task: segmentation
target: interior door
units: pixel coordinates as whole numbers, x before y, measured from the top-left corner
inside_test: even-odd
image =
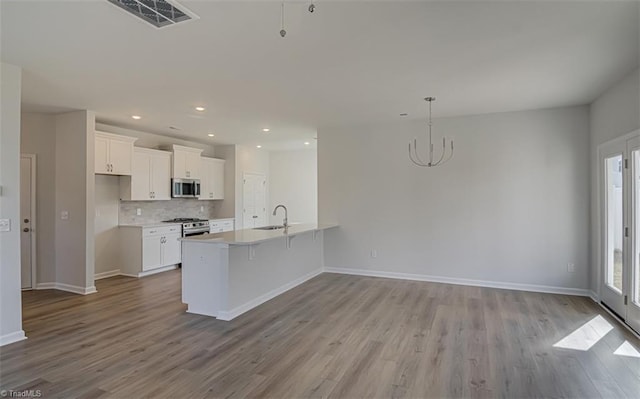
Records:
[[[22,289],[29,289],[33,288],[33,275],[32,242],[33,238],[32,225],[32,204],[34,199],[32,189],[32,169],[34,166],[31,158],[22,156],[20,163],[20,203],[21,225],[21,285]]]
[[[243,228],[251,228],[260,227],[266,225],[266,179],[264,175],[254,174],[244,174],[243,185]]]
[[[635,331],[640,332],[640,137],[635,137],[627,142],[629,158],[628,164],[630,173],[629,174],[628,184],[630,188],[629,210],[631,219],[630,250],[630,255],[628,258],[628,267],[626,271],[627,291],[627,308],[626,321]]]

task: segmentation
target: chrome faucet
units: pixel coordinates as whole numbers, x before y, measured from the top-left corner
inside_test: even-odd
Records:
[[[288,212],[286,206],[280,204],[276,206],[273,212],[273,216],[275,216],[278,209],[279,208],[283,208],[285,213],[285,216],[283,220],[283,225],[285,228],[285,230],[288,226]]]

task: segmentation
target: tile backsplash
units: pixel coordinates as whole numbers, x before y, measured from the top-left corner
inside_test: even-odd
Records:
[[[195,218],[210,219],[218,217],[217,211],[220,206],[219,201],[201,201],[194,199],[183,199],[178,198],[168,201],[120,201],[119,214],[119,224],[131,224],[152,223],[175,218]],[[141,215],[137,215],[137,209],[141,209]]]

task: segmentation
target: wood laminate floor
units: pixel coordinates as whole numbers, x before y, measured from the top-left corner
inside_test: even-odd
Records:
[[[143,398],[266,397],[281,398],[314,397],[353,398],[359,397],[402,398],[481,397],[575,397],[640,398],[640,359],[613,354],[626,341],[639,350],[640,342],[587,298],[410,281],[329,274],[325,273],[230,322],[186,313],[180,298],[180,271],[174,271],[139,279],[118,277],[97,281],[98,293],[83,297],[54,290],[23,292],[24,328],[29,339],[0,348],[0,386],[6,390],[41,390],[42,397]],[[554,344],[599,315],[614,328],[587,351],[555,348]]]

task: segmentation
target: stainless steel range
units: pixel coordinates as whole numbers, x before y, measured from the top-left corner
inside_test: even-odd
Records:
[[[198,235],[209,233],[209,224],[208,220],[195,218],[174,218],[176,219],[166,220],[162,222],[169,223],[182,223],[182,237]]]

